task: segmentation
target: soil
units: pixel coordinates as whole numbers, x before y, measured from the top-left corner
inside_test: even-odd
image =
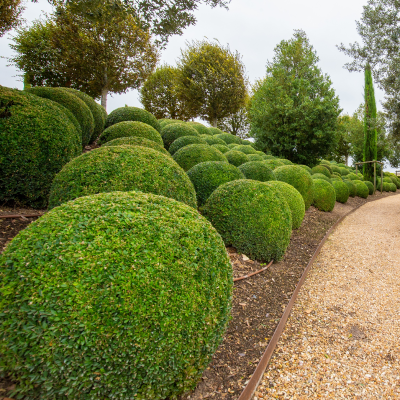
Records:
[[[352,209],[369,201],[393,195],[394,193],[378,193],[365,200],[358,197],[350,198],[346,204],[337,203],[333,211],[327,214],[311,207],[307,211],[301,227],[292,233],[291,241],[283,260],[271,265],[266,271],[235,283],[232,310],[232,317],[223,341],[205,372],[195,391],[180,400],[218,399],[229,400],[237,399],[250,378],[260,359],[305,268],[328,229],[344,214]],[[267,263],[248,259],[244,254],[238,254],[234,248],[228,246],[227,250],[232,263],[234,278],[259,270]],[[37,218],[0,219],[0,253],[13,237]],[[0,400],[7,400],[15,388],[14,381],[0,377]],[[0,207],[0,216],[14,214],[43,214],[44,210],[40,210]]]

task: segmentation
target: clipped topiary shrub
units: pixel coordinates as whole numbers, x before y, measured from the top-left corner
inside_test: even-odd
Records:
[[[348,187],[344,182],[336,180],[332,182],[332,184],[335,190],[336,196],[336,201],[340,202],[341,203],[346,203],[348,200],[350,194],[349,191]]]
[[[313,180],[308,172],[303,169],[302,167],[294,165],[289,165],[276,168],[274,171],[276,178],[276,180],[285,182],[293,186],[299,191],[303,198],[305,205],[306,211],[310,206],[313,200]]]
[[[346,177],[347,179],[354,180],[359,180],[359,176],[357,176],[357,175],[353,173],[349,173]]]
[[[336,199],[336,193],[333,185],[321,179],[315,179],[314,182],[314,194],[313,205],[321,211],[328,212],[332,211],[335,205]]]
[[[196,136],[182,136],[177,139],[170,145],[169,150],[170,154],[172,155],[178,151],[179,149],[191,144],[204,144],[208,145],[206,141],[200,137]]]
[[[279,160],[277,159],[270,159],[265,161],[264,161],[268,167],[269,167],[274,170],[275,169],[279,167],[286,165]]]
[[[330,165],[325,164],[321,164],[321,166],[327,169],[328,169],[329,172],[332,176],[333,171],[331,167],[330,166]]]
[[[25,90],[29,93],[58,103],[72,112],[72,113],[77,120],[80,126],[82,134],[82,147],[86,146],[89,142],[94,131],[94,118],[88,106],[79,98],[75,95],[66,91],[62,88],[44,87],[35,87]]]
[[[349,175],[350,172],[345,168],[342,167],[338,168],[340,169],[340,173],[342,176],[346,176]]]
[[[225,132],[224,132],[218,128],[214,127],[208,127],[209,134],[214,135],[225,134]]]
[[[276,180],[275,175],[272,169],[267,166],[263,161],[251,161],[243,164],[238,167],[244,175],[246,179],[250,179],[263,182],[269,181]]]
[[[395,175],[391,175],[393,176],[390,176],[390,178],[394,184],[395,184],[397,189],[400,189],[400,181]]]
[[[222,161],[227,162],[225,155],[215,148],[208,145],[200,144],[193,144],[184,147],[177,151],[173,156],[174,160],[186,171],[187,171],[197,164],[208,161]]]
[[[208,128],[204,125],[198,122],[192,121],[190,121],[186,123],[188,124],[196,130],[199,134],[200,135],[208,135],[208,136],[212,135],[212,134]]]
[[[397,190],[396,185],[394,183],[390,183],[388,184],[389,186],[389,191],[394,192],[398,191]]]
[[[222,340],[230,317],[233,284],[232,269],[221,237],[206,219],[195,210],[180,202],[160,196],[136,192],[113,192],[76,199],[50,211],[17,235],[0,258],[2,299],[1,340],[2,368],[18,381],[18,388],[25,398],[48,400],[65,398],[76,399],[172,399],[194,388]]]
[[[340,173],[335,172],[334,171],[331,177],[331,178],[336,177],[340,180],[342,180],[342,177]]]
[[[222,185],[213,192],[202,209],[202,213],[213,225],[221,235],[226,245],[232,245],[240,252],[257,259],[266,261],[273,260],[279,261],[283,257],[290,240],[292,225],[291,211],[286,201],[280,192],[267,183],[250,180],[236,180]]]
[[[154,149],[168,156],[170,156],[170,154],[164,147],[157,143],[151,140],[145,138],[139,137],[124,137],[122,138],[118,138],[110,141],[104,144],[103,147],[106,146],[118,146],[125,145],[136,146],[140,146]]]
[[[161,130],[166,126],[173,123],[184,123],[184,121],[175,119],[162,119],[158,120]]]
[[[331,174],[328,169],[321,165],[318,165],[312,168],[312,175],[319,173],[324,175],[329,178],[331,178]]]
[[[390,177],[384,177],[383,180],[383,182],[392,183],[393,183]]]
[[[220,144],[212,144],[211,146],[217,149],[223,153],[223,154],[229,151],[230,150],[226,145]]]
[[[11,202],[28,207],[43,208],[47,206],[48,196],[53,178],[60,170],[62,166],[81,153],[82,149],[81,135],[64,111],[69,111],[57,103],[22,91],[7,88],[0,86],[0,203]]]
[[[369,195],[373,195],[374,193],[374,187],[373,183],[372,183],[369,181],[364,181],[364,184],[368,187],[369,191]]]
[[[258,152],[255,149],[248,145],[239,145],[234,148],[236,152],[237,151],[240,151],[246,154],[247,155],[251,154],[255,154]]]
[[[325,175],[320,173],[316,173],[312,175],[312,179],[321,179],[325,180],[330,183],[332,183],[332,180]]]
[[[325,164],[326,165],[330,165],[330,161],[326,160],[321,160],[320,163],[321,165]]]
[[[331,168],[333,173],[336,174],[341,175],[341,169],[336,165],[331,164]]]
[[[212,161],[200,163],[191,168],[187,173],[195,188],[197,196],[198,205],[199,207],[203,205],[209,197],[213,191],[223,184],[238,179],[244,179],[245,177],[241,171],[236,167],[226,162]]]
[[[299,166],[306,170],[308,173],[309,171],[310,176],[312,173],[312,169],[306,165],[297,165]]]
[[[192,127],[186,123],[177,123],[175,124],[169,124],[163,128],[161,133],[165,148],[169,151],[169,146],[177,139],[181,137],[188,136],[195,136],[200,137],[197,131]]]
[[[257,154],[247,154],[247,156],[250,162],[251,161],[263,161],[265,160],[264,157]]]
[[[224,155],[230,164],[232,164],[238,167],[239,166],[245,163],[249,162],[248,156],[245,153],[234,150],[227,151],[229,152],[224,153]]]
[[[292,229],[298,229],[301,225],[304,218],[305,212],[305,206],[303,198],[299,192],[291,185],[285,182],[279,181],[272,181],[268,183],[273,187],[277,189],[283,196],[287,202],[291,211],[292,217]]]
[[[229,143],[231,144],[227,144],[227,148],[228,146],[231,150],[232,149],[240,144],[236,143]],[[224,143],[226,144],[225,141]]]
[[[347,185],[349,192],[349,196],[354,198],[356,196],[357,190],[355,184],[350,180],[346,180],[343,182]]]
[[[132,107],[124,106],[126,107],[121,107],[114,110],[108,115],[105,126],[106,128],[120,122],[127,121],[138,121],[146,124],[151,126],[160,133],[161,131],[161,127],[159,122],[154,115],[147,111],[136,107]]]
[[[265,157],[265,159],[269,159],[273,160],[277,158],[269,154],[266,154]]]
[[[390,192],[390,186],[389,186],[390,184],[386,182],[383,182],[383,191],[386,192]]]
[[[163,141],[161,136],[159,132],[149,125],[138,121],[124,121],[115,124],[105,129],[101,135],[98,142],[101,145],[110,141],[118,138],[129,137],[141,137],[146,139],[151,140],[160,145],[163,146]]]
[[[354,181],[353,181],[356,187],[356,196],[363,198],[367,198],[369,194],[369,190],[365,183],[361,181],[356,180]]]
[[[149,148],[134,146],[105,146],[81,155],[70,162],[57,174],[52,184],[49,202],[49,208],[55,207],[72,199],[98,193],[135,190],[169,197],[187,204],[192,207],[196,208],[196,195],[193,185],[183,170],[170,157],[164,155],[158,151]]]
[[[229,145],[230,144],[235,143],[239,145],[241,144],[241,139],[238,137],[234,135],[227,133],[223,133],[215,135],[218,138],[222,139],[225,143]],[[210,127],[209,129],[211,129]]]
[[[279,158],[278,160],[285,165],[293,165],[293,164],[290,160],[284,159]]]
[[[226,144],[222,139],[219,139],[213,136],[207,135],[201,135],[202,139],[206,141],[207,144],[212,145],[216,144],[221,145],[222,145],[229,148]]]

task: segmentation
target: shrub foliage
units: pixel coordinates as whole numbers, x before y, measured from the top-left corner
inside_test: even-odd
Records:
[[[159,132],[161,131],[160,123],[159,122],[154,115],[147,111],[136,107],[126,107],[121,107],[114,110],[109,114],[106,120],[106,128],[117,123],[125,121],[137,121],[145,123],[151,126]]]
[[[314,194],[313,205],[321,211],[329,212],[333,210],[336,200],[336,193],[333,185],[321,179],[315,179],[314,182]]]
[[[263,182],[275,180],[275,175],[272,169],[267,166],[263,161],[249,161],[239,166],[239,168],[246,178],[246,179],[250,179]]]
[[[153,141],[142,137],[124,137],[120,138],[114,139],[104,144],[103,147],[106,146],[120,146],[125,145],[136,146],[140,146],[154,149],[166,155],[170,156],[170,154],[164,147]]]

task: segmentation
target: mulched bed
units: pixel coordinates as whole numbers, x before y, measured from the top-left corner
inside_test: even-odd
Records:
[[[389,196],[394,193],[384,193],[371,196],[366,200],[357,197],[351,199],[344,205],[337,203],[332,213],[323,213],[312,207],[307,211],[302,226],[292,233],[291,241],[283,260],[270,266],[266,271],[247,279],[235,283],[233,301],[232,318],[224,339],[194,392],[181,399],[220,399],[229,400],[237,399],[253,372],[270,339],[295,288],[305,268],[326,232],[341,216],[357,206],[372,200]],[[20,219],[0,219],[0,253],[14,236],[37,218]],[[239,254],[231,247],[227,249],[232,262],[234,278],[236,278],[261,269],[266,263],[249,260],[245,255]],[[40,210],[0,207],[0,215],[41,213],[45,210]],[[4,400],[14,386],[11,380],[0,377],[0,400]]]

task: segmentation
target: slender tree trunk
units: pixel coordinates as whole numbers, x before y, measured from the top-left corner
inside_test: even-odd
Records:
[[[214,117],[212,121],[212,125],[213,127],[217,127],[217,123],[218,121],[217,117]]]
[[[104,76],[104,84],[101,93],[101,105],[105,108],[103,109],[107,110],[107,97],[109,89],[108,88],[108,82],[107,67],[105,67]]]
[[[348,161],[349,157],[347,154],[345,157],[345,165],[348,166]]]

